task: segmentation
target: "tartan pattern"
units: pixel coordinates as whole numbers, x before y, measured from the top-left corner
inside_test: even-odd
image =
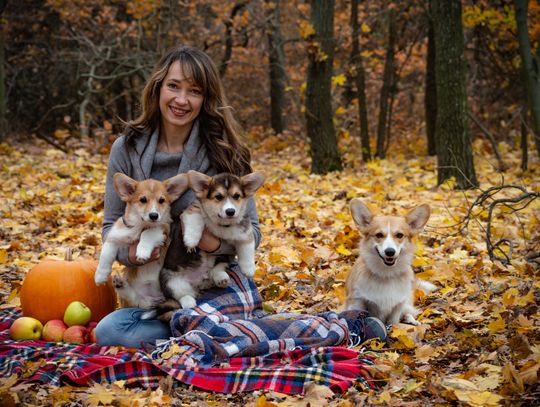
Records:
[[[351,317],[355,317],[361,322],[368,314],[358,312],[353,316],[350,311],[339,315],[334,312],[327,312],[314,315],[306,315],[294,313],[285,313],[266,315],[262,310],[262,299],[253,280],[246,278],[234,264],[228,271],[231,282],[227,288],[211,290],[199,300],[198,306],[192,309],[181,309],[175,312],[171,321],[171,329],[174,338],[158,346],[152,355],[155,359],[163,359],[162,353],[174,353],[175,360],[188,365],[201,366],[213,366],[217,364],[226,363],[233,357],[252,357],[299,349],[342,346],[348,344]],[[170,351],[175,346],[175,352]],[[348,320],[342,316],[347,315]]]
[[[11,308],[0,311],[0,377],[19,376],[18,383],[39,382],[58,386],[65,382],[84,385],[94,382],[125,380],[127,384],[155,388],[163,376],[170,375],[182,383],[206,390],[228,393],[267,389],[289,394],[303,394],[306,383],[313,382],[329,386],[335,391],[345,391],[354,381],[372,389],[368,366],[373,365],[374,355],[339,346],[348,343],[348,320],[332,312],[316,315],[280,314],[264,316],[260,294],[251,280],[245,278],[233,267],[229,272],[232,281],[229,288],[205,295],[194,310],[177,310],[171,322],[173,333],[180,335],[158,344],[150,354],[146,350],[84,344],[54,343],[43,341],[14,341],[9,338],[9,328],[15,319],[21,316],[21,309]]]

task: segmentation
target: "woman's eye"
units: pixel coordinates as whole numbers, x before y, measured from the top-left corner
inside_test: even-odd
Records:
[[[202,93],[202,91],[201,90],[197,88],[194,88],[190,90],[191,93],[195,95],[201,95]]]
[[[142,203],[147,203],[147,199],[146,197],[142,197],[138,200]]]
[[[404,235],[403,233],[398,233],[394,236],[396,236],[396,238],[401,239],[405,236]]]
[[[167,86],[172,89],[176,89],[177,88],[176,84],[172,83],[169,83]]]
[[[384,234],[379,232],[378,234],[377,232],[376,236],[375,234],[376,238],[380,239],[384,237]]]
[[[163,204],[165,201],[166,200],[162,197],[160,197],[159,202],[158,200],[159,204]]]
[[[215,199],[218,201],[222,201],[224,198],[224,196],[220,194],[219,194],[215,196]]]

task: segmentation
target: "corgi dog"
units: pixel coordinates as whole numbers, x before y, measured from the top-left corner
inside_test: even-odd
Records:
[[[418,313],[414,306],[414,291],[417,286],[427,292],[435,291],[437,287],[425,281],[416,279],[412,268],[412,264],[415,248],[412,238],[421,231],[427,222],[430,215],[430,208],[426,203],[413,209],[405,216],[375,216],[367,206],[359,199],[353,199],[350,204],[352,216],[362,235],[359,247],[359,256],[346,280],[346,310],[356,309],[365,310],[388,325],[397,323],[401,321],[415,325],[419,325],[415,318]]]
[[[116,258],[119,249],[128,246],[137,241],[136,259],[142,263],[150,258],[154,248],[167,245],[168,241],[171,221],[170,208],[171,204],[181,196],[188,188],[188,178],[186,174],[179,174],[162,182],[152,179],[137,181],[121,173],[115,173],[113,180],[115,189],[121,200],[126,203],[124,215],[114,223],[105,240],[99,259],[99,263],[94,276],[96,285],[104,284],[108,279],[112,271],[112,265]],[[162,255],[159,259],[134,268],[128,268],[124,273],[124,278],[115,276],[113,283],[121,300],[122,306],[135,306],[143,308],[148,308],[163,299],[159,283],[159,274],[164,262],[166,247],[161,250]]]
[[[251,277],[255,272],[255,244],[250,217],[245,213],[248,200],[263,184],[265,176],[262,172],[254,172],[241,177],[228,173],[222,173],[212,177],[192,170],[187,173],[189,180],[189,187],[196,193],[197,201],[180,215],[183,226],[183,242],[188,252],[193,252],[199,243],[205,227],[217,237],[235,246],[240,269],[246,276]],[[175,270],[163,269],[160,275],[161,288],[166,298],[175,300],[185,309],[195,307],[198,291],[212,286],[225,287],[229,285],[230,279],[226,271],[228,264],[228,259],[199,251],[200,258],[196,264],[186,267],[179,267]]]

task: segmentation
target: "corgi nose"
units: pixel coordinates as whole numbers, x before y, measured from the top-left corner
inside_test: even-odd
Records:
[[[157,221],[159,217],[159,214],[156,212],[151,212],[149,215],[149,219],[153,221]]]
[[[394,256],[396,252],[395,249],[391,248],[387,248],[386,250],[385,248],[385,255],[389,257],[393,257]]]
[[[235,215],[235,209],[231,208],[227,208],[225,212],[227,216],[231,217]]]

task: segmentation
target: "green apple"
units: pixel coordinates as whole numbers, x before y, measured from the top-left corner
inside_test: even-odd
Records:
[[[40,339],[43,327],[42,323],[38,320],[34,318],[30,317],[20,317],[14,321],[10,328],[10,337],[15,340],[27,340]]]
[[[86,325],[90,321],[92,314],[90,308],[81,302],[79,301],[74,301],[68,305],[65,311],[64,315],[63,320],[68,326],[79,325]]]

